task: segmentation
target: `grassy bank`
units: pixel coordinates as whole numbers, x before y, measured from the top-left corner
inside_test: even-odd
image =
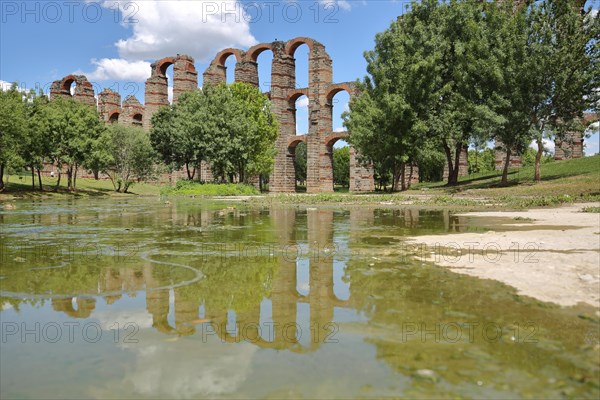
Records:
[[[192,196],[252,196],[261,194],[254,186],[243,184],[214,184],[206,183],[202,184],[197,182],[181,180],[177,182],[175,186],[163,186],[160,190],[160,195],[171,196],[177,196],[179,195]]]
[[[0,195],[0,200],[14,198],[45,198],[49,197],[56,198],[74,198],[92,196],[159,196],[160,188],[159,184],[147,183],[136,183],[131,186],[128,193],[116,193],[110,180],[99,180],[83,178],[77,178],[76,187],[76,191],[71,192],[67,190],[67,179],[65,175],[61,179],[60,186],[56,188],[57,178],[46,177],[42,177],[43,192],[38,189],[38,182],[37,175],[35,179],[36,190],[32,190],[31,175],[11,175],[8,179],[8,183],[5,189]]]
[[[353,194],[349,193],[293,194],[260,195],[254,186],[233,184],[202,184],[186,181],[179,181],[176,186],[171,186],[146,183],[138,183],[133,186],[130,194],[115,193],[110,181],[105,180],[81,179],[77,181],[78,190],[74,193],[66,191],[66,179],[62,179],[60,188],[54,192],[56,178],[43,177],[44,192],[31,191],[31,176],[11,176],[5,193],[0,193],[0,199],[52,197],[59,196],[67,197],[98,196],[200,196],[205,197],[228,196],[253,196],[243,200],[258,204],[316,204],[359,205],[363,204],[390,205],[409,205],[433,207],[492,208],[502,207],[509,208],[521,208],[551,206],[566,203],[579,202],[600,201],[600,155],[579,159],[553,162],[542,165],[542,182],[538,183],[533,182],[533,167],[510,170],[508,186],[500,187],[500,172],[483,173],[461,177],[457,186],[447,187],[444,182],[415,184],[410,190],[400,193],[381,193]]]
[[[539,184],[533,181],[534,171],[533,167],[510,169],[508,186],[501,186],[501,172],[497,171],[470,175],[459,178],[459,184],[455,186],[446,186],[446,182],[420,183],[412,186],[410,190],[400,193],[353,194],[332,193],[308,195],[296,194],[270,196],[270,201],[274,203],[297,204],[318,204],[322,203],[341,204],[365,204],[410,205],[443,207],[447,206],[471,208],[492,208],[497,207],[520,208],[549,206],[575,202],[600,201],[600,155],[578,159],[552,162],[542,165],[542,180]]]

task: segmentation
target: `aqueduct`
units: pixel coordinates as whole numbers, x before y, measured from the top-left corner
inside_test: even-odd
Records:
[[[227,82],[226,62],[230,56],[235,58],[234,81],[259,86],[258,58],[265,51],[272,52],[270,91],[266,93],[272,104],[272,109],[279,121],[279,132],[276,142],[276,154],[273,172],[270,177],[269,190],[273,192],[294,192],[296,188],[294,159],[296,146],[303,141],[307,147],[307,193],[333,192],[333,146],[336,141],[347,137],[347,132],[333,132],[333,100],[335,95],[345,90],[351,98],[358,92],[353,82],[333,83],[332,61],[323,44],[311,38],[299,37],[286,42],[280,41],[258,44],[245,51],[233,48],[224,49],[217,54],[203,73],[203,85],[213,85]],[[150,130],[152,115],[162,107],[170,105],[167,69],[173,65],[173,103],[177,102],[181,93],[198,89],[198,76],[192,56],[178,55],[174,57],[166,57],[151,64],[151,76],[145,81],[145,105],[133,96],[129,96],[121,103],[121,95],[108,88],[98,94],[97,106],[102,119],[108,123],[121,123],[140,126]],[[84,75],[69,75],[52,83],[50,97],[70,97],[92,106],[96,105],[93,86]],[[350,192],[365,192],[374,191],[374,174],[372,166],[361,162],[354,149],[350,146]],[[583,157],[583,138],[581,133],[574,133],[561,142],[556,140],[556,160]],[[309,47],[308,66],[308,86],[301,88],[297,87],[295,52],[302,45]],[[308,133],[300,136],[296,130],[296,101],[303,96],[308,97]],[[468,175],[467,152],[466,147],[460,156],[459,175]],[[409,182],[418,182],[418,167],[412,164],[405,174]],[[496,149],[496,168],[501,170],[505,154],[501,148]],[[200,174],[203,180],[209,181],[213,179],[207,164],[203,163]],[[586,113],[583,120],[586,125],[598,120],[598,115]],[[512,156],[511,167],[521,166],[520,156]]]
[[[236,62],[234,77],[236,81],[259,86],[258,57],[263,51],[271,51],[273,55],[269,96],[273,109],[279,120],[279,133],[276,144],[277,152],[273,173],[270,179],[270,192],[294,192],[296,187],[294,166],[295,148],[301,141],[307,144],[307,192],[333,192],[333,180],[332,155],[335,142],[347,136],[347,132],[333,132],[333,97],[338,93],[345,90],[351,97],[357,92],[353,82],[333,83],[332,61],[323,44],[311,38],[300,37],[286,42],[279,41],[258,44],[245,51],[229,48],[218,53],[203,74],[203,84],[217,84],[226,82],[226,60],[231,56],[235,56]],[[350,172],[350,191],[374,191],[373,167],[359,163],[355,152],[351,147]],[[294,55],[300,45],[307,45],[309,49],[308,68],[308,87],[298,88],[296,84],[296,67]],[[308,99],[309,126],[307,135],[298,135],[296,131],[296,99],[305,95]]]

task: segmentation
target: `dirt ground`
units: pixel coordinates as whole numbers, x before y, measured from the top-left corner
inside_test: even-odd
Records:
[[[599,207],[599,203],[574,204],[557,208],[517,211],[477,212],[461,214],[469,218],[488,218],[507,217],[501,231],[489,231],[482,233],[458,233],[443,235],[420,236],[409,238],[416,243],[427,245],[427,251],[421,254],[422,258],[447,267],[456,272],[483,278],[498,280],[514,287],[522,294],[544,301],[570,306],[581,302],[600,308],[600,213],[581,213],[583,207]]]

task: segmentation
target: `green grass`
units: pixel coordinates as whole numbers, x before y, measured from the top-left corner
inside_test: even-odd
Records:
[[[582,212],[587,213],[600,213],[600,207],[586,207],[582,209]]]
[[[76,185],[76,191],[73,192],[67,191],[67,178],[63,175],[61,179],[61,184],[57,190],[56,186],[57,178],[42,177],[42,181],[43,191],[39,191],[37,176],[35,177],[36,190],[32,190],[30,175],[10,175],[4,192],[0,193],[0,199],[13,197],[32,198],[55,197],[75,197],[98,196],[130,196],[134,195],[151,196],[158,196],[160,189],[158,184],[148,183],[134,183],[130,188],[128,194],[116,193],[110,180],[99,180],[83,178],[77,178]]]
[[[74,193],[66,191],[66,178],[61,179],[61,188],[54,193],[55,178],[43,178],[44,192],[31,191],[31,176],[11,176],[5,193],[0,193],[0,199],[15,197],[82,196],[180,195],[185,196],[257,196],[250,201],[259,204],[288,204],[387,205],[412,205],[424,207],[447,208],[445,207],[472,209],[505,207],[519,209],[523,208],[553,206],[566,203],[600,201],[600,155],[578,159],[542,164],[542,181],[538,183],[533,182],[533,167],[510,170],[508,186],[500,186],[500,172],[482,173],[461,177],[457,186],[447,187],[444,182],[414,184],[410,191],[399,193],[371,193],[355,194],[342,192],[313,194],[274,194],[262,197],[254,186],[235,184],[203,184],[180,180],[175,187],[148,183],[137,183],[130,190],[132,194],[120,194],[113,191],[111,182],[107,180],[77,179],[78,190]]]
[[[162,187],[160,190],[160,195],[173,196],[183,195],[190,196],[190,195],[197,196],[249,196],[258,195],[261,193],[253,186],[245,184],[223,184],[201,183],[190,181],[180,180],[173,186]]]

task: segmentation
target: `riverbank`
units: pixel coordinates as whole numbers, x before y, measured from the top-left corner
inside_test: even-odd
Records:
[[[596,202],[551,208],[520,211],[471,212],[460,215],[471,219],[480,219],[485,227],[485,221],[500,228],[496,231],[491,230],[484,233],[461,233],[410,237],[409,241],[426,246],[414,246],[416,257],[448,268],[455,272],[481,278],[498,280],[516,288],[519,293],[544,301],[566,306],[584,303],[600,308],[600,213],[581,211],[598,209],[600,203]]]

